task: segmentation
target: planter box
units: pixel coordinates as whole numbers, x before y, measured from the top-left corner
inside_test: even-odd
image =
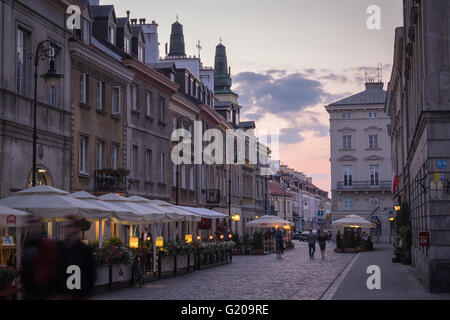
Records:
[[[96,280],[94,284],[94,286],[98,286],[105,285],[109,283],[109,266],[97,266],[96,269]]]
[[[235,255],[241,255],[242,254],[242,250],[240,249],[232,249],[232,254]]]
[[[132,271],[132,267],[128,265],[120,264],[114,264],[112,268],[112,282],[118,282],[127,281],[131,279]]]
[[[161,273],[173,272],[174,270],[174,256],[170,255],[169,256],[163,255],[161,255],[160,263],[161,267]],[[177,257],[177,265],[179,262],[179,257]]]
[[[188,255],[187,254],[183,254],[181,255],[177,255],[177,270],[183,269],[187,268],[187,259]]]
[[[254,249],[253,252],[253,254],[258,254],[256,255],[264,254],[264,249]]]

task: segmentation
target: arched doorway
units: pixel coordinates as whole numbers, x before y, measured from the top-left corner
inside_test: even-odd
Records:
[[[38,165],[37,167],[36,180],[36,186],[45,185],[49,186],[53,186],[53,182],[51,176],[51,175],[48,169],[42,166]],[[32,170],[31,170],[28,177],[27,187],[32,187]]]

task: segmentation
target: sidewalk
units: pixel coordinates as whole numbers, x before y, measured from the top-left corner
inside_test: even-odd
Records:
[[[377,244],[374,251],[365,252],[361,252],[354,257],[327,292],[322,299],[343,300],[450,300],[450,294],[432,294],[428,290],[413,274],[413,270],[411,266],[402,265],[401,263],[392,263],[392,245],[386,244]],[[368,290],[366,283],[370,274],[366,273],[367,267],[371,265],[376,265],[380,267],[381,273],[381,289]]]

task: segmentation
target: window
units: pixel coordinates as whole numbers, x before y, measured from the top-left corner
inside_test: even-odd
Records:
[[[109,41],[113,44],[115,44],[115,28],[111,26],[109,28]]]
[[[137,85],[133,84],[132,86],[131,84],[131,104],[132,110],[137,110]]]
[[[98,110],[102,110],[103,108],[103,104],[104,100],[103,95],[105,90],[104,89],[104,85],[103,81],[97,81],[97,103],[96,107]]]
[[[146,93],[146,113],[149,117],[151,115],[151,111],[152,107],[151,109],[152,96],[152,92],[148,91]]]
[[[377,149],[378,147],[378,135],[369,135],[369,148],[372,149]]]
[[[351,136],[346,135],[344,136],[343,137],[343,149],[348,150],[352,149],[351,148]]]
[[[160,163],[159,167],[160,171],[159,180],[160,183],[164,183],[165,171],[164,173],[165,168],[165,164],[164,163],[165,159],[165,155],[164,153],[160,153]]]
[[[115,114],[120,114],[120,87],[113,87],[112,92],[112,113]]]
[[[138,147],[134,145],[132,146],[131,161],[131,168],[132,178],[136,179],[137,177],[137,165]]]
[[[139,62],[144,63],[144,47],[140,45],[138,47],[138,61],[141,61]]]
[[[124,51],[129,54],[131,53],[131,41],[129,37],[125,36],[124,41]]]
[[[117,144],[113,144],[112,147],[111,162],[111,166],[113,170],[116,170],[118,166],[117,165],[118,163],[119,147]]]
[[[194,191],[194,167],[191,167],[189,171],[189,189],[192,191]]]
[[[189,92],[189,78],[187,75],[185,78],[185,94],[188,94]]]
[[[352,166],[344,166],[344,186],[351,186],[352,184]]]
[[[350,119],[351,117],[351,113],[347,112],[345,113],[343,113],[342,116],[343,119]]]
[[[87,103],[87,74],[83,73],[81,73],[80,76],[80,102],[83,103]]]
[[[16,69],[17,75],[16,73],[17,81],[17,91],[19,94],[26,95],[27,93],[27,83],[28,57],[27,59],[28,53],[28,42],[29,36],[28,32],[24,31],[25,30],[19,28],[17,31],[17,54],[16,65],[17,71]]]
[[[97,150],[96,167],[98,169],[102,169],[103,160],[104,146],[104,142],[102,141],[97,141]]]
[[[56,106],[57,104],[57,90],[55,86],[50,86],[48,89],[48,103],[53,106]]]
[[[146,181],[151,181],[151,171],[152,151],[150,150],[146,150]]]
[[[370,178],[370,182],[372,186],[376,186],[379,185],[379,165],[370,165],[369,168]]]
[[[344,198],[344,210],[353,210],[353,198],[349,197],[345,197],[347,198]]]
[[[90,44],[91,26],[90,21],[86,20],[88,19],[83,19],[82,30],[82,41],[87,44]]]
[[[369,118],[377,118],[377,113],[375,112],[369,112],[368,116],[369,114]]]
[[[165,118],[165,108],[166,106],[165,99],[164,97],[160,97],[160,121],[163,122],[164,122]]]
[[[181,187],[182,189],[186,189],[186,167],[183,163],[181,166]]]
[[[87,137],[83,136],[80,136],[79,141],[79,173],[84,174],[86,174],[86,162],[87,142]]]

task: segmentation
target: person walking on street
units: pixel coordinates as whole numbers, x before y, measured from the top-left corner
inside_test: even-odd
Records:
[[[325,257],[326,244],[327,236],[323,229],[320,230],[317,240],[319,240],[318,241],[322,256],[322,259],[326,258]]]
[[[280,228],[277,228],[276,232],[275,233],[276,247],[277,257],[280,258],[281,258],[281,254],[283,253],[283,234]]]
[[[316,236],[311,229],[307,239],[309,248],[309,251],[310,259],[314,259],[315,247],[316,240]]]

